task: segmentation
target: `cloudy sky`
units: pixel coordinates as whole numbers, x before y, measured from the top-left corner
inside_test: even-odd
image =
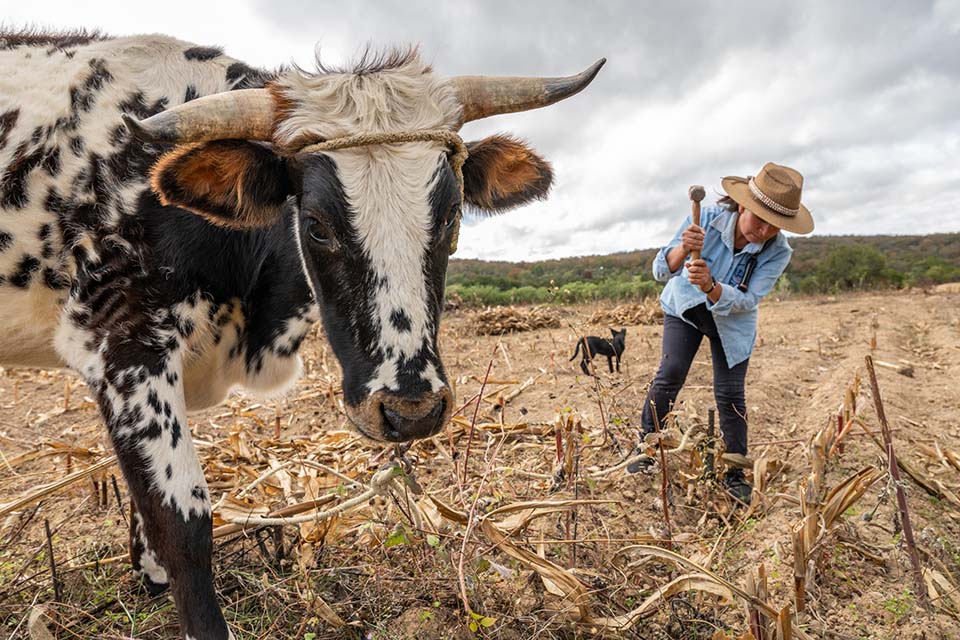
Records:
[[[70,0],[55,2],[2,0],[5,26],[96,27],[115,35],[162,32],[201,44],[221,44],[231,56],[268,69],[293,61],[309,67],[317,44],[326,62],[349,61],[364,45],[421,44],[423,55],[441,74],[568,75],[605,56],[608,63],[587,91],[545,110],[500,116],[463,127],[465,140],[505,130],[527,140],[554,163],[557,177],[550,199],[495,218],[471,221],[462,231],[458,257],[529,260],[657,247],[671,236],[688,210],[687,186],[704,183],[712,200],[722,176],[754,174],[766,160],[794,166],[806,176],[804,200],[815,216],[818,234],[897,234],[960,231],[960,0],[770,1],[541,1],[494,0],[482,2],[264,0],[129,2]]]

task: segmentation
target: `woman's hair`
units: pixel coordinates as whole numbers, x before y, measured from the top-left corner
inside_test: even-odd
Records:
[[[718,200],[717,204],[731,212],[738,212],[739,204],[728,195],[725,195]]]

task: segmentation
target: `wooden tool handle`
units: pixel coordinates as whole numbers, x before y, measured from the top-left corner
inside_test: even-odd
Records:
[[[700,219],[701,207],[700,202],[696,201],[692,201],[692,221],[694,225],[699,226],[700,224]],[[691,259],[696,260],[700,259],[700,251],[695,250],[691,252]]]
[[[692,223],[697,226],[700,226],[700,217],[701,209],[700,202],[705,198],[705,190],[703,186],[697,185],[692,185],[688,191],[688,195],[692,203]],[[696,260],[700,259],[700,251],[691,251],[691,259]]]

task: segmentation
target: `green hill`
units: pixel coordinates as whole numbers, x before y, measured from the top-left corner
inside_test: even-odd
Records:
[[[779,290],[809,293],[834,292],[854,288],[921,286],[960,280],[960,232],[917,236],[820,236],[791,238],[790,242],[795,250],[791,263],[778,286]],[[458,297],[468,304],[494,304],[556,302],[577,302],[595,299],[634,299],[656,294],[661,286],[652,280],[650,268],[658,249],[646,249],[629,252],[520,263],[451,259],[447,281],[449,295]]]

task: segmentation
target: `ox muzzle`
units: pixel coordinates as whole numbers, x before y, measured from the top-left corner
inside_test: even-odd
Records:
[[[454,394],[448,385],[444,385],[441,389],[424,393],[415,398],[405,397],[387,390],[380,390],[370,394],[358,405],[354,407],[347,405],[346,410],[348,417],[361,433],[375,440],[389,442],[401,442],[430,437],[439,432],[448,422],[453,411]]]

